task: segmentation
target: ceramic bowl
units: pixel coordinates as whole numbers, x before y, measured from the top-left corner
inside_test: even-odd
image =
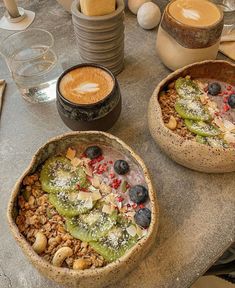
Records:
[[[67,285],[65,287],[94,288],[105,287],[121,279],[138,265],[150,250],[152,245],[155,241],[158,225],[158,218],[159,218],[157,201],[155,191],[151,181],[149,173],[142,159],[128,146],[122,141],[113,135],[97,131],[73,132],[56,137],[50,140],[37,151],[33,157],[29,165],[17,182],[14,187],[9,201],[7,214],[10,227],[16,241],[20,246],[25,254],[34,266],[45,276],[61,284]],[[122,257],[102,268],[98,268],[79,271],[66,268],[59,268],[52,265],[36,254],[30,245],[19,231],[15,222],[17,202],[17,198],[19,193],[22,182],[25,176],[34,172],[40,164],[42,164],[48,157],[52,156],[57,152],[65,149],[74,143],[85,143],[88,145],[93,143],[107,145],[121,152],[140,167],[142,171],[149,191],[149,195],[152,212],[152,220],[149,229],[148,234],[143,238]]]
[[[148,122],[150,131],[153,138],[163,151],[171,158],[178,163],[186,167],[199,171],[210,173],[219,173],[235,171],[235,148],[229,148],[225,149],[221,148],[215,148],[190,140],[186,140],[173,132],[164,125],[161,108],[158,100],[159,94],[168,84],[180,77],[185,77],[186,75],[190,75],[194,78],[206,78],[218,80],[233,84],[234,84],[235,74],[235,65],[225,61],[205,61],[196,63],[177,70],[169,75],[159,83],[154,92],[149,103],[148,114]]]

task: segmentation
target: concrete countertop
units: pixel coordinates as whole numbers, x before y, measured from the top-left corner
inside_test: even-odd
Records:
[[[154,249],[135,271],[113,287],[118,288],[126,287],[131,288],[185,288],[190,286],[199,276],[203,274],[234,240],[235,230],[235,218],[234,214],[235,202],[235,173],[210,175],[189,170],[173,162],[156,146],[149,133],[147,123],[147,108],[150,97],[158,82],[169,73],[160,61],[155,52],[156,30],[150,31],[144,31],[138,26],[135,16],[126,12],[125,69],[118,77],[123,98],[123,110],[120,118],[114,127],[109,131],[123,140],[135,149],[145,161],[152,174],[157,191],[160,209],[160,226]],[[8,83],[0,124],[0,204],[0,288],[55,288],[60,286],[44,278],[30,264],[14,241],[7,224],[6,215],[6,208],[11,190],[16,180],[27,166],[34,152],[47,140],[52,137],[68,130],[59,117],[54,103],[43,105],[33,105],[26,102],[21,98],[2,58],[0,58],[0,78],[4,78]],[[32,27],[39,27],[50,31],[55,37],[57,54],[64,68],[80,63],[71,22],[71,16],[67,13],[53,0],[22,1],[24,7],[36,11],[36,18]],[[0,42],[11,32],[0,30]],[[3,15],[4,9],[1,1],[0,6],[0,15]],[[162,9],[167,1],[159,1]]]

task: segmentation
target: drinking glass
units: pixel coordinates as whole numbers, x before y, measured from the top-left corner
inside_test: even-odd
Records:
[[[47,102],[56,99],[56,82],[58,77],[61,73],[62,69],[59,63],[56,55],[52,48],[53,48],[54,42],[53,36],[48,31],[37,28],[33,28],[24,31],[15,33],[5,39],[1,45],[0,49],[1,53],[5,56],[7,64],[14,80],[23,98],[32,103]]]
[[[214,0],[213,2],[221,7],[224,13],[224,29],[223,34],[227,34],[231,32],[234,28],[235,30],[235,0]]]

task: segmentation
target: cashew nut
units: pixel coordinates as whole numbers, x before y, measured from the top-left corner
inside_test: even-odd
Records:
[[[38,254],[40,254],[45,251],[47,244],[47,239],[45,235],[41,232],[39,232],[36,234],[36,238],[34,244],[32,246],[33,250]]]
[[[172,116],[170,116],[169,122],[166,124],[165,125],[166,127],[172,130],[176,129],[177,125],[177,123],[176,119]]]
[[[63,247],[58,250],[57,251],[54,256],[52,260],[52,263],[54,266],[61,267],[61,266],[65,259],[71,256],[72,256],[73,252],[71,248],[69,247]]]
[[[73,269],[76,270],[84,270],[90,267],[90,263],[84,259],[80,258],[81,259],[76,259],[73,264]]]

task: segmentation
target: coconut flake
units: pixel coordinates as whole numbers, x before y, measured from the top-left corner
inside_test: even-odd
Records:
[[[92,194],[94,193],[80,191],[77,196],[77,199],[83,201],[85,201],[89,199],[90,197],[92,200]]]
[[[76,154],[76,150],[73,149],[69,147],[66,154],[66,158],[70,159],[68,160],[73,160]]]
[[[91,180],[92,185],[97,188],[99,188],[100,184],[100,178],[98,176],[94,176]]]
[[[235,144],[235,134],[234,134],[230,132],[226,132],[224,136],[224,140],[228,142],[229,143]]]
[[[89,209],[90,209],[94,206],[93,205],[92,197],[90,197],[84,202],[84,206]]]
[[[106,183],[101,183],[99,188],[100,188],[102,194],[107,194],[111,193],[112,190],[110,186],[105,184]]]
[[[75,157],[71,160],[72,167],[73,166],[75,168],[80,165],[81,165],[82,162],[79,158]]]
[[[135,226],[134,225],[130,225],[130,226],[126,228],[126,230],[130,236],[134,237],[137,233],[137,230]]]
[[[102,198],[102,197],[99,191],[95,191],[91,193],[92,195],[92,200],[95,201],[96,201]]]
[[[102,212],[109,214],[112,214],[113,210],[111,206],[106,204],[104,204],[102,210]]]
[[[225,119],[224,120],[224,125],[226,132],[235,132],[235,125],[231,122]]]

